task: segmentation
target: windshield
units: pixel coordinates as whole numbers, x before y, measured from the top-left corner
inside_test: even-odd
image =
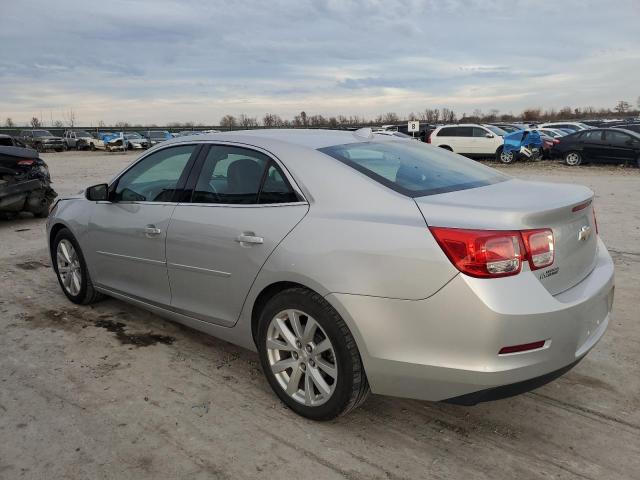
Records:
[[[348,165],[389,188],[411,197],[418,197],[484,186],[507,180],[509,177],[474,161],[439,148],[416,142],[393,141],[384,143],[366,142],[332,146],[318,150]]]
[[[139,133],[135,132],[132,132],[124,134],[124,137],[128,139],[141,139],[142,137]]]
[[[92,137],[92,135],[85,131],[83,131],[77,130],[79,131],[75,131],[76,137]]]
[[[32,133],[34,137],[38,137],[53,136],[49,131],[43,130],[33,130]]]
[[[504,130],[495,126],[489,125],[485,125],[486,129],[487,128],[495,134],[499,136],[503,136],[507,134],[507,131]]]

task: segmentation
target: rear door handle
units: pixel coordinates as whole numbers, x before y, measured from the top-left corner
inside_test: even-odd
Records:
[[[236,241],[242,245],[245,244],[263,244],[264,242],[264,238],[262,237],[256,236],[251,232],[246,232],[244,233],[239,235],[236,239]]]
[[[155,225],[147,225],[144,230],[145,235],[149,238],[153,238],[159,236],[161,233],[161,229],[156,227]]]

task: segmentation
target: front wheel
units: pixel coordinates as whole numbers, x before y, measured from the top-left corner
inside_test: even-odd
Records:
[[[582,162],[582,158],[581,154],[575,151],[570,151],[572,152],[567,152],[564,156],[564,161],[566,165],[571,166],[577,166],[581,164]]]
[[[52,263],[60,285],[64,293],[71,302],[78,304],[87,304],[92,303],[100,299],[102,295],[96,291],[91,280],[83,254],[73,234],[66,228],[62,228],[56,235],[52,244]]]
[[[515,153],[512,151],[505,151],[502,147],[497,153],[497,158],[501,163],[506,164],[510,164],[514,162],[515,158]]]
[[[369,386],[355,341],[344,321],[331,305],[318,294],[302,288],[291,288],[276,295],[267,303],[259,318],[257,341],[262,367],[273,390],[286,405],[300,415],[315,420],[328,420],[347,413],[364,402],[369,392]]]

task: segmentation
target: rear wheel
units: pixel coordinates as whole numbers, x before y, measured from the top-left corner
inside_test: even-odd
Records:
[[[64,293],[71,302],[78,304],[87,304],[92,303],[102,298],[102,294],[96,291],[92,283],[83,254],[75,238],[68,229],[63,228],[56,235],[52,244],[52,262],[60,285]]]
[[[316,420],[328,420],[344,414],[359,406],[368,397],[369,387],[355,341],[344,321],[330,304],[319,295],[303,288],[292,288],[279,293],[266,304],[259,318],[257,341],[263,370],[273,390],[286,405],[300,415]]]
[[[564,156],[564,161],[566,165],[571,166],[577,166],[581,164],[583,159],[582,158],[581,154],[575,151],[569,151],[571,152],[567,152]]]

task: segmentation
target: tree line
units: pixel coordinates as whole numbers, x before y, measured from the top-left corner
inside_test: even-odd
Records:
[[[559,109],[528,108],[517,114],[504,113],[497,109],[486,111],[476,109],[469,113],[459,114],[449,108],[428,108],[419,112],[411,112],[403,118],[394,112],[389,112],[369,118],[357,115],[347,115],[325,116],[318,114],[310,115],[302,111],[291,119],[284,118],[275,113],[267,113],[261,118],[244,114],[236,116],[229,114],[222,116],[218,126],[228,129],[246,129],[262,127],[269,128],[333,128],[395,124],[407,121],[418,121],[431,124],[446,123],[474,123],[552,121],[558,120],[599,119],[640,116],[640,97],[637,98],[635,109],[629,101],[621,100],[612,108],[578,107],[565,106]],[[119,121],[109,125],[102,121],[97,124],[97,128],[130,128],[157,127],[157,124],[145,125]],[[56,120],[50,126],[55,128],[72,127],[78,124],[74,110],[70,110],[65,116],[64,121]],[[169,122],[166,127],[190,129],[206,126],[202,123],[190,122]],[[40,128],[46,125],[35,115],[28,124],[33,128]],[[9,128],[18,127],[11,117],[6,117],[5,126]]]

